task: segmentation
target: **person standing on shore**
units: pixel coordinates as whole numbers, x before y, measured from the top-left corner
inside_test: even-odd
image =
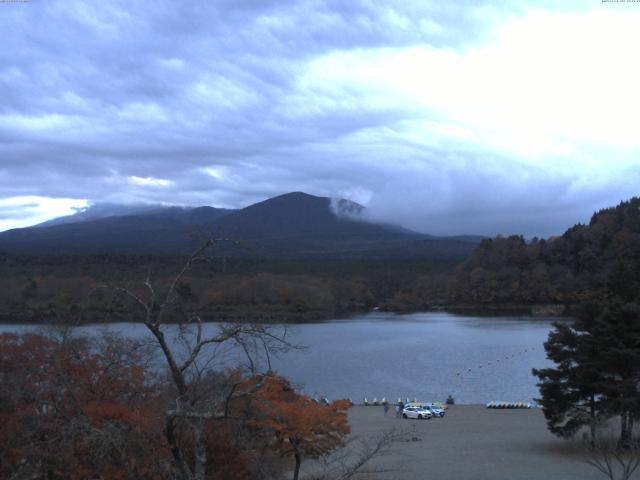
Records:
[[[384,416],[386,417],[388,413],[389,407],[388,403],[385,403],[384,406]]]

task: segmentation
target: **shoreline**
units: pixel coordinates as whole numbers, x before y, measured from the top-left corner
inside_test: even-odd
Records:
[[[414,309],[390,310],[380,308],[364,309],[357,309],[345,311],[324,311],[320,310],[299,312],[284,311],[264,312],[244,312],[235,311],[202,313],[203,322],[273,324],[302,324],[325,323],[337,320],[347,320],[351,318],[375,312],[386,313],[393,315],[405,315],[417,313],[432,313],[437,312],[475,317],[518,316],[570,318],[570,310],[562,305],[505,305],[487,306],[455,305],[443,306],[438,305],[422,309]],[[37,311],[0,313],[0,324],[81,326],[126,323],[141,323],[140,320],[132,319],[124,320],[117,315],[100,312],[82,312],[70,313],[68,317],[75,317],[64,321],[57,318],[60,314],[50,311]],[[180,322],[167,321],[166,324],[176,324]]]

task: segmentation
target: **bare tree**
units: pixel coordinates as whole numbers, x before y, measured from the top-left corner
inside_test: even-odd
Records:
[[[618,440],[611,434],[601,433],[595,442],[586,442],[584,446],[584,456],[585,462],[593,467],[601,473],[609,480],[629,480],[640,465],[640,439],[636,438],[629,440],[625,447],[621,447]]]
[[[204,326],[198,313],[182,311],[180,292],[185,277],[197,263],[208,261],[207,251],[216,246],[217,240],[209,240],[190,255],[181,269],[168,286],[165,293],[159,294],[148,275],[140,292],[124,287],[115,287],[116,291],[132,300],[142,312],[144,325],[151,334],[167,367],[172,385],[175,390],[175,404],[165,412],[165,436],[169,445],[174,465],[174,478],[182,480],[205,480],[207,463],[215,459],[208,458],[205,429],[207,422],[230,418],[232,402],[253,395],[262,387],[262,380],[247,382],[249,376],[255,376],[261,368],[270,371],[270,359],[273,354],[293,348],[286,338],[286,329],[259,325],[237,324],[220,324],[212,331]],[[180,432],[185,429],[191,433],[192,448],[184,448],[180,440]],[[225,375],[211,373],[214,366],[220,369],[233,366],[233,372]],[[169,336],[172,330],[177,335],[174,342]],[[172,320],[177,322],[172,326],[167,324]]]
[[[321,457],[313,461],[309,461],[305,467],[306,473],[303,477],[307,480],[348,480],[378,473],[394,471],[388,468],[372,467],[375,460],[388,455],[395,444],[399,442],[409,441],[413,432],[409,430],[392,428],[369,437],[357,436],[352,436],[341,449],[329,455]]]

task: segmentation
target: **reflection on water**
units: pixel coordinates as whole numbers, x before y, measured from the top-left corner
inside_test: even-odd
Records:
[[[399,396],[442,402],[450,393],[460,403],[483,403],[491,400],[530,401],[538,395],[535,378],[531,374],[531,369],[547,366],[543,346],[554,319],[525,317],[471,317],[438,312],[401,315],[384,312],[376,312],[354,318],[314,324],[288,326],[291,341],[308,347],[307,351],[295,351],[273,360],[273,368],[312,395],[333,398],[351,397],[359,403],[365,395],[369,399],[386,397],[395,401]],[[143,338],[147,335],[143,325],[122,323],[106,327],[130,337]],[[0,325],[0,331],[24,331],[36,328],[19,325]],[[96,334],[105,326],[86,326],[78,328],[80,334]]]

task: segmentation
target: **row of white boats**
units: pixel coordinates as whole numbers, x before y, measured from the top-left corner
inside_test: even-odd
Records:
[[[499,409],[528,409],[536,407],[533,404],[525,402],[511,402],[497,401],[493,401],[486,404],[486,408]]]
[[[387,397],[383,397],[379,402],[376,396],[371,402],[364,396],[363,403],[364,406],[369,406],[388,405],[391,403],[385,398]],[[405,403],[399,396],[396,404],[400,404],[404,403],[407,404],[412,401],[407,397]],[[417,403],[418,402],[417,398],[414,398],[413,402]],[[353,405],[353,402],[350,398],[350,400]]]
[[[527,409],[536,408],[535,404],[523,402],[492,401],[486,404],[486,408],[495,409]],[[392,405],[384,396],[380,401],[375,397],[370,402],[367,397],[364,397],[362,404],[364,406],[379,406]],[[404,402],[402,398],[398,397],[397,401],[394,405],[404,404],[402,405],[421,404],[415,397],[412,401],[408,396]],[[322,397],[315,402],[328,405],[330,403],[326,397]],[[444,403],[431,403],[428,405],[433,405],[445,409],[449,406]],[[351,405],[355,405],[354,401],[349,397],[349,401]]]

